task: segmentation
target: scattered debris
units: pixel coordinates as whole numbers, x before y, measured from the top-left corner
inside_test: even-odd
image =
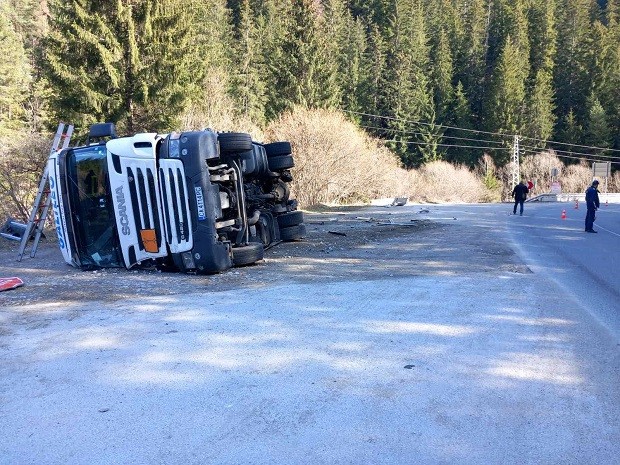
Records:
[[[408,199],[407,197],[395,197],[393,201],[390,206],[403,206],[407,203]]]
[[[26,225],[18,222],[9,217],[6,221],[0,228],[0,236],[6,239],[17,241],[21,241],[22,237],[26,230]]]
[[[385,222],[378,222],[377,225],[386,226],[386,225],[391,226],[416,226],[419,224],[416,222],[425,221],[423,220],[410,220],[410,223],[405,223]]]
[[[14,289],[23,285],[24,283],[21,278],[15,277],[11,277],[9,278],[0,278],[0,292],[3,291]]]

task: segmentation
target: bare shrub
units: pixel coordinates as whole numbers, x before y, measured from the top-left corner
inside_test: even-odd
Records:
[[[407,195],[406,172],[400,166],[396,156],[366,135],[352,123],[346,120],[342,114],[326,110],[309,110],[298,108],[292,112],[286,113],[269,125],[265,132],[268,141],[287,140],[291,143],[296,166],[292,169],[294,179],[291,185],[294,196],[303,207],[318,204],[368,202],[371,198]]]
[[[478,202],[488,197],[489,193],[480,177],[466,167],[458,165],[456,166],[444,161],[435,161],[418,168],[417,184],[412,190],[414,200],[425,202],[439,203],[444,202],[457,203],[461,202],[470,203]]]
[[[188,106],[180,117],[180,130],[197,130],[209,128],[219,131],[232,131],[250,133],[255,140],[262,140],[264,136],[261,129],[247,117],[233,110],[238,107],[228,93],[228,83],[223,69],[212,68],[203,83],[203,90],[199,99],[194,99]]]
[[[617,172],[613,173],[609,180],[608,191],[609,192],[620,192],[620,171],[615,171]]]
[[[532,181],[535,185],[530,196],[549,192],[552,181],[551,173],[553,169],[558,169],[558,179],[562,179],[563,173],[565,167],[562,161],[557,157],[553,151],[546,151],[523,157],[520,166],[521,178],[528,181]],[[511,191],[514,185],[510,187]]]
[[[12,137],[0,140],[0,223],[3,223],[6,217],[11,217],[22,222],[26,222],[30,214],[38,189],[39,182],[48,157],[52,139],[50,135],[18,133]]]
[[[562,192],[569,193],[582,193],[589,186],[592,180],[592,171],[588,162],[582,160],[580,164],[565,165],[556,155],[552,150],[524,157],[521,163],[521,169],[522,179],[531,180],[536,184],[532,194],[536,195],[549,192],[553,180],[560,182]],[[554,167],[558,172],[557,178],[553,179],[551,174]]]
[[[492,157],[485,153],[478,162],[475,169],[475,176],[480,179],[486,189],[486,194],[479,200],[483,202],[497,202],[501,201],[502,195],[502,184],[500,179],[498,179],[499,173]]]
[[[561,181],[562,191],[566,193],[582,193],[590,186],[593,178],[592,175],[592,168],[583,160],[579,165],[569,165],[564,168],[562,176],[560,180]]]

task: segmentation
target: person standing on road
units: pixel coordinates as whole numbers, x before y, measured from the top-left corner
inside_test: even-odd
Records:
[[[593,230],[593,224],[595,220],[595,212],[600,206],[598,191],[599,180],[594,180],[591,186],[586,190],[585,197],[587,209],[587,212],[585,220],[585,231],[589,233],[596,233],[597,231]]]
[[[528,187],[521,180],[514,188],[511,194],[515,201],[513,210],[513,214],[516,215],[517,205],[520,205],[520,215],[523,215],[524,206],[524,202],[526,199],[528,191],[529,193]]]

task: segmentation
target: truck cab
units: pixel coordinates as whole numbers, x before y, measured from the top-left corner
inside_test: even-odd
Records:
[[[81,269],[152,267],[194,273],[216,273],[234,266],[248,265],[262,259],[264,249],[284,240],[300,240],[305,234],[302,212],[297,210],[297,202],[290,198],[291,169],[294,165],[290,144],[286,142],[263,144],[254,141],[246,133],[218,133],[210,129],[169,134],[141,133],[126,137],[117,137],[113,124],[105,123],[92,126],[86,144],[53,153],[47,161],[55,225],[61,251],[66,262]]]

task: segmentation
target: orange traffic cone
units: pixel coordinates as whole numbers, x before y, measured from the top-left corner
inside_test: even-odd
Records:
[[[567,218],[566,211],[567,210],[562,210],[561,217],[562,220],[565,220]]]
[[[574,209],[579,209],[579,203],[577,198],[575,201],[575,204]]]

